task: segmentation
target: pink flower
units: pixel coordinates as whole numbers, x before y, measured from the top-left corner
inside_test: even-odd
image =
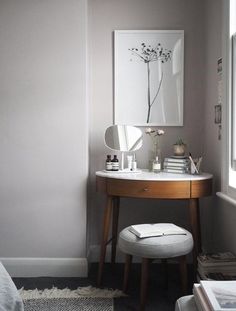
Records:
[[[150,128],[146,128],[145,133],[148,134],[155,133],[155,130],[154,130]]]
[[[157,129],[155,130],[151,128],[146,128],[145,133],[149,135],[151,138],[154,145],[157,146],[158,144],[158,136],[160,136],[164,135],[165,131],[164,133],[164,130],[160,129]]]
[[[164,130],[160,129],[155,130],[151,128],[146,128],[145,133],[150,135],[151,134],[155,133],[154,137],[155,136],[158,136],[156,135],[160,136],[164,135],[165,131],[164,133]]]
[[[158,130],[156,131],[158,136],[164,135],[165,131],[164,133],[164,130],[160,129],[156,129]]]

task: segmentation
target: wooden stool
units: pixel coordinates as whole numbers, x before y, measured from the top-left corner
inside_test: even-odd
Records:
[[[146,301],[147,294],[147,290],[149,267],[150,264],[153,259],[160,259],[164,262],[169,258],[179,258],[180,266],[181,279],[183,294],[186,294],[187,290],[187,270],[186,255],[192,251],[193,247],[193,239],[191,233],[186,230],[184,230],[186,234],[180,235],[166,235],[154,237],[143,238],[141,239],[139,238],[129,230],[130,226],[120,231],[118,243],[119,247],[126,255],[124,278],[123,291],[126,292],[128,288],[129,277],[132,259],[132,256],[137,256],[142,258],[141,284],[140,297],[141,306],[140,310],[144,310]]]

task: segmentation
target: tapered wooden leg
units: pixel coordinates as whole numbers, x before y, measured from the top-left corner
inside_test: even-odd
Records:
[[[119,206],[120,198],[118,197],[114,197],[113,200],[113,210],[112,227],[112,246],[111,257],[111,261],[112,265],[114,265],[116,256],[116,252],[117,238],[118,225],[119,211]]]
[[[147,298],[147,287],[148,283],[149,271],[150,259],[146,258],[142,258],[142,264],[141,279],[141,283],[140,302],[140,311],[144,311],[145,309],[146,302]]]
[[[164,276],[164,286],[166,290],[168,287],[168,270],[167,263],[167,259],[161,259],[161,265]]]
[[[194,271],[196,275],[197,267],[197,257],[198,255],[201,251],[201,241],[200,222],[199,204],[199,200],[197,198],[195,199],[190,199],[189,201],[190,219],[191,229],[193,237],[194,242],[193,255],[193,259]]]
[[[187,263],[186,256],[181,256],[180,258],[179,256],[180,272],[181,280],[182,290],[182,294],[185,295],[187,294],[188,281],[187,272]]]
[[[113,197],[109,196],[107,197],[107,201],[104,213],[103,222],[103,228],[101,244],[100,257],[98,274],[97,285],[100,286],[102,281],[102,277],[104,264],[106,253],[106,249],[108,238],[109,233],[110,225],[112,210],[112,198]]]
[[[125,261],[124,277],[123,286],[123,292],[126,293],[127,293],[128,288],[129,284],[129,280],[131,267],[132,259],[132,255],[126,254]]]

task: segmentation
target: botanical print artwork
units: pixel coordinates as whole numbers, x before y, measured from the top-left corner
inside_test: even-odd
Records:
[[[234,309],[235,311],[236,305],[236,291],[223,289],[223,288],[212,287],[212,290],[215,296],[215,297],[221,308],[228,309]]]
[[[168,30],[158,31],[155,30],[147,31],[121,30],[123,31],[115,31],[114,62],[114,124],[126,124],[140,126],[183,126],[183,73],[184,33],[182,30],[166,31]]]
[[[153,48],[151,45],[147,45],[144,43],[142,43],[140,48],[133,48],[129,49],[132,53],[133,55],[137,57],[146,65],[147,73],[147,103],[148,107],[147,114],[147,118],[146,123],[148,124],[150,121],[151,108],[155,102],[159,93],[162,84],[163,78],[163,71],[160,65],[160,70],[161,72],[159,81],[157,81],[156,87],[156,91],[153,98],[151,100],[150,88],[150,84],[152,83],[151,79],[150,70],[151,70],[150,63],[153,62],[157,62],[159,61],[161,65],[171,59],[171,50],[163,49],[163,48],[159,42],[156,47]]]

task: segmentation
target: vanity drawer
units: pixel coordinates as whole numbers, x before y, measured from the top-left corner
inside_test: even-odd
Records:
[[[153,198],[168,199],[173,199],[190,198],[190,181],[177,181],[179,182],[171,181],[135,181],[116,179],[107,179],[107,193],[110,195],[120,196],[127,197]]]

